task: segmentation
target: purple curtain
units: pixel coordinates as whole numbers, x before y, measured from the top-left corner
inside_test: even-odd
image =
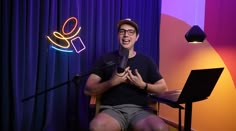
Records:
[[[102,54],[118,48],[116,24],[120,19],[126,18],[130,18],[134,20],[139,24],[140,30],[140,38],[137,44],[136,50],[140,51],[152,57],[158,64],[159,60],[159,34],[160,22],[161,0],[99,0],[1,0],[0,7],[1,20],[0,26],[2,31],[0,40],[1,60],[1,65],[0,108],[1,117],[0,130],[4,131],[12,130],[17,131],[62,131],[87,130],[90,118],[89,101],[90,97],[83,95],[83,87],[94,61]],[[51,44],[46,36],[50,36],[55,31],[61,31],[64,22],[72,16],[78,19],[78,24],[81,28],[79,35],[84,44],[86,49],[79,53],[69,53],[61,52],[51,48]],[[23,99],[41,92],[41,94],[26,100]],[[69,23],[68,28],[73,27],[73,23]],[[54,40],[61,44],[66,44],[62,41]],[[76,38],[75,44],[81,44]]]

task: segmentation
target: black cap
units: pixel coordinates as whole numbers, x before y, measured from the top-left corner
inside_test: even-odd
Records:
[[[125,24],[132,25],[130,26],[134,27],[138,35],[138,27],[137,23],[136,23],[129,18],[124,19],[119,21],[117,27],[118,25],[118,29],[120,29],[121,26]]]

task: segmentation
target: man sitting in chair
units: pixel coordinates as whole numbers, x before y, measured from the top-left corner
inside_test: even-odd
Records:
[[[138,53],[134,50],[134,46],[139,37],[138,26],[135,22],[129,19],[125,19],[118,22],[118,37],[120,45],[119,50],[111,52],[101,57],[96,63],[94,68],[98,69],[99,68],[106,66],[108,59],[118,61],[122,58],[121,62],[127,66],[121,65],[119,69],[117,67],[105,68],[102,70],[95,70],[88,78],[84,92],[88,95],[93,96],[100,96],[100,101],[101,105],[99,111],[90,123],[90,131],[124,131],[131,128],[136,131],[167,131],[168,128],[164,121],[155,114],[143,108],[148,106],[148,100],[147,95],[148,93],[161,94],[167,90],[167,86],[165,81],[162,77],[157,69],[157,66],[152,59],[140,53]],[[127,57],[127,62],[125,59],[124,50],[128,50]]]

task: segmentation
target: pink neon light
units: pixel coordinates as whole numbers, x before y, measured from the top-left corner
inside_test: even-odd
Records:
[[[75,37],[77,38],[73,38],[71,41],[72,45],[74,48],[76,52],[76,53],[80,53],[82,51],[86,49],[86,48],[83,42],[80,37]],[[73,41],[77,39],[79,39],[83,47],[82,49],[78,50],[77,49],[74,44]]]
[[[78,20],[74,17],[70,17],[72,18],[68,18],[64,23],[62,29],[62,33],[65,35],[69,35],[76,29],[78,22]],[[70,32],[66,33],[65,31],[65,27],[69,21],[70,21],[73,20],[75,21],[75,24],[73,28],[72,28]]]

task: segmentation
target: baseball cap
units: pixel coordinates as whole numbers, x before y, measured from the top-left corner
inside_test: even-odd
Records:
[[[118,25],[118,29],[120,29],[121,26],[125,24],[132,25],[130,26],[134,27],[138,35],[138,27],[137,23],[136,23],[129,18],[125,18],[127,19],[123,19],[119,21],[117,27]]]

